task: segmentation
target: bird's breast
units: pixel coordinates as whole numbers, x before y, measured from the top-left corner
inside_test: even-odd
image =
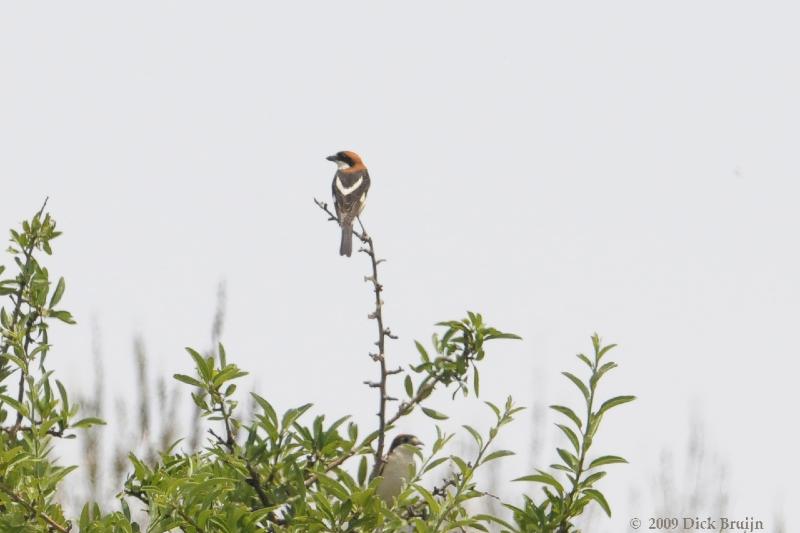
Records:
[[[410,479],[415,456],[411,453],[399,452],[389,456],[383,468],[381,475],[383,479],[377,490],[377,494],[385,501],[389,503],[398,496],[404,486]]]
[[[350,194],[356,190],[362,185],[363,181],[363,176],[358,176],[358,178],[348,184],[344,183],[347,181],[351,181],[346,178],[343,181],[341,174],[336,176],[335,184],[338,192],[344,196],[346,196]]]

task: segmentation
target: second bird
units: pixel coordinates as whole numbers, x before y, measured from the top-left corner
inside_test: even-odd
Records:
[[[370,179],[367,169],[359,155],[351,151],[341,151],[333,155],[327,157],[327,159],[336,163],[338,168],[333,180],[332,189],[336,213],[342,230],[340,248],[340,255],[352,256],[353,223],[365,206],[367,195],[370,185]]]

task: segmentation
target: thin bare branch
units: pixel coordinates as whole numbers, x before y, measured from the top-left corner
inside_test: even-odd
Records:
[[[387,370],[385,342],[387,337],[396,339],[388,327],[384,327],[383,307],[384,303],[381,298],[383,287],[379,280],[378,266],[382,261],[377,258],[374,242],[372,237],[368,235],[360,218],[357,219],[362,233],[353,232],[365,246],[359,249],[370,257],[372,274],[364,277],[366,282],[370,282],[374,291],[375,309],[367,316],[376,321],[378,354],[373,356],[373,360],[378,361],[380,368],[380,378],[378,382],[365,382],[368,386],[379,389],[379,423],[376,448],[374,452],[374,462],[371,477],[375,477],[380,470],[383,462],[387,426],[386,419],[386,405],[389,400],[387,392],[387,376],[398,372],[391,372]],[[338,222],[336,215],[329,209],[325,203],[315,199],[315,203],[329,215],[329,219]]]
[[[61,524],[55,520],[46,513],[37,509],[33,504],[27,501],[4,484],[0,482],[0,490],[6,494],[15,502],[23,506],[31,513],[38,516],[48,524],[49,528],[62,533],[69,533],[71,526],[70,524],[64,525]]]

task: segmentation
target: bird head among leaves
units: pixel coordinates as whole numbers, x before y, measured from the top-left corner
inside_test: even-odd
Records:
[[[395,437],[392,442],[389,451],[390,453],[398,447],[402,445],[408,445],[416,447],[422,446],[423,444],[416,436],[409,434],[400,434]]]

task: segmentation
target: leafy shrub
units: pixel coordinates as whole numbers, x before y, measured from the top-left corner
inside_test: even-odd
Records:
[[[613,345],[603,346],[598,336],[592,336],[593,357],[577,356],[589,369],[588,379],[564,372],[578,390],[585,407],[581,416],[568,406],[551,406],[566,418],[559,426],[570,446],[556,449],[560,462],[517,479],[521,493],[529,482],[542,487],[538,498],[526,492],[520,504],[503,503],[510,516],[470,512],[469,501],[490,496],[477,485],[476,471],[515,452],[493,447],[498,434],[521,410],[510,397],[500,405],[485,401],[496,420],[484,430],[465,425],[462,431],[476,443],[476,454],[464,458],[448,450],[454,435],[436,427],[437,439],[419,454],[418,466],[395,501],[389,505],[375,495],[386,450],[386,437],[398,420],[419,409],[435,423],[448,417],[426,405],[433,395],[447,389],[452,397],[480,395],[479,367],[492,341],[520,338],[487,325],[480,313],[469,312],[464,319],[441,322],[429,348],[416,341],[419,362],[407,369],[389,367],[387,343],[395,337],[384,323],[379,267],[372,238],[363,231],[357,234],[371,263],[370,282],[375,295],[376,353],[370,355],[379,369],[378,380],[365,382],[378,392],[379,426],[365,432],[348,416],[329,422],[323,414],[309,419],[310,403],[279,412],[267,398],[251,393],[256,410],[251,419],[242,416],[236,381],[247,373],[230,361],[223,346],[208,357],[188,347],[193,370],[173,377],[186,386],[200,416],[207,421],[209,439],[198,451],[182,452],[180,440],[160,451],[155,462],[129,454],[131,470],[118,495],[120,510],[109,512],[87,502],[78,518],[67,519],[55,492],[75,467],[60,467],[51,456],[55,439],[75,438],[77,430],[104,423],[98,418],[78,418],[79,409],[45,364],[49,351],[48,329],[53,320],[74,324],[71,313],[58,307],[66,286],[63,277],[54,282],[39,256],[52,254],[51,242],[61,234],[44,207],[18,231],[12,230],[10,252],[18,272],[12,277],[0,279],[0,295],[8,299],[0,311],[2,346],[0,353],[0,531],[71,531],[76,526],[83,532],[182,530],[188,532],[457,531],[574,532],[573,520],[590,504],[598,505],[610,515],[609,504],[595,485],[606,473],[601,467],[626,461],[618,456],[589,454],[604,416],[611,408],[633,400],[633,396],[617,396],[601,402],[596,391],[602,376],[617,365],[605,357]],[[421,477],[433,471],[447,472],[441,485],[425,488]],[[388,389],[394,376],[401,377],[404,399],[395,402]],[[317,204],[336,220],[324,203]],[[131,512],[132,503],[144,513]]]

